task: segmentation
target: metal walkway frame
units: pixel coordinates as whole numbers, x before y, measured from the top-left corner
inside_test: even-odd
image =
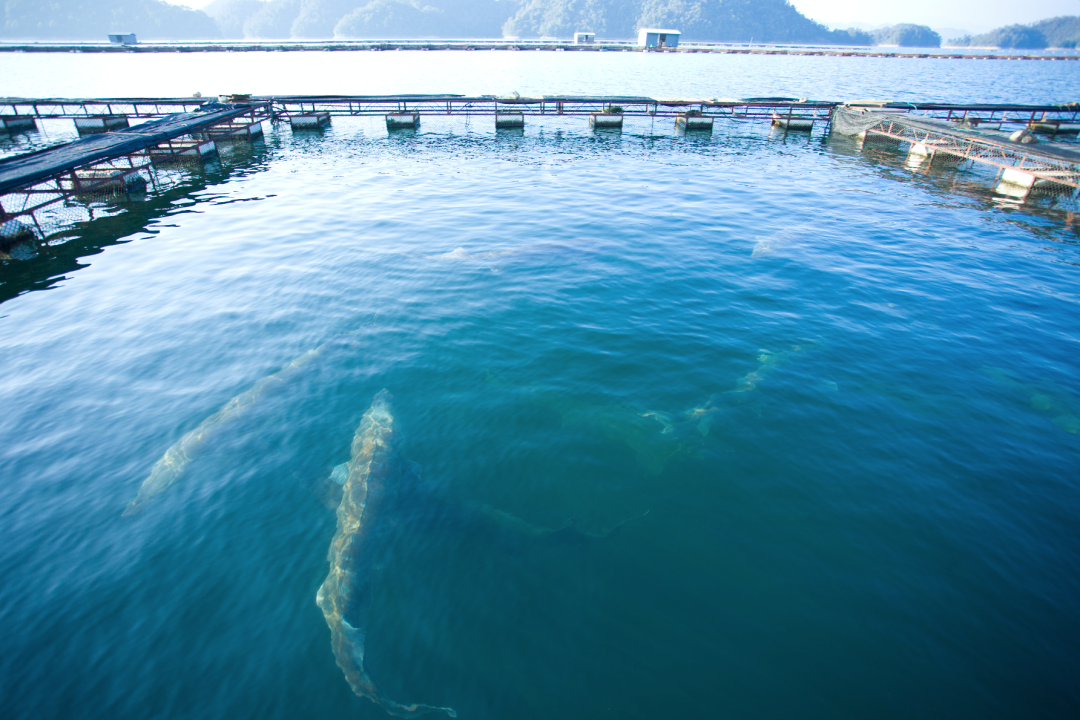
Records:
[[[1027,191],[1036,188],[1058,190],[1071,189],[1070,195],[1080,188],[1080,148],[1056,143],[1026,143],[1012,140],[1007,132],[982,130],[926,117],[897,115],[890,113],[871,113],[863,116],[863,130],[858,136],[869,142],[875,138],[908,144],[912,155],[924,157],[932,163],[939,154],[997,168],[1000,179]]]
[[[270,118],[266,104],[207,106],[199,113],[178,113],[118,131],[95,135],[64,145],[6,159],[0,162],[0,245],[6,245],[30,237],[47,242],[51,233],[45,229],[41,216],[65,202],[80,197],[122,194],[151,183],[156,185],[154,165],[198,161],[216,152],[216,141],[250,138],[253,127]]]
[[[811,101],[788,98],[712,99],[670,99],[635,96],[543,96],[537,97],[434,95],[393,95],[389,96],[265,96],[252,99],[270,103],[275,117],[288,118],[293,116],[326,113],[332,116],[377,116],[391,114],[417,114],[421,116],[492,115],[508,112],[521,113],[526,116],[587,116],[607,113],[616,108],[626,117],[676,117],[690,115],[719,119],[770,120],[779,115],[817,123],[828,123],[832,109],[841,103],[828,101]]]
[[[886,111],[891,113],[926,117],[979,127],[1036,127],[1043,125],[1053,125],[1080,124],[1080,103],[1067,103],[1059,105],[978,104],[882,102],[845,102],[845,107]]]
[[[586,116],[606,113],[617,106],[625,116],[676,117],[691,115],[707,118],[756,121],[791,120],[820,126],[829,123],[834,107],[866,108],[986,126],[1080,125],[1080,103],[1048,105],[915,103],[879,101],[843,102],[774,97],[727,99],[690,99],[631,96],[577,96],[561,95],[530,97],[511,96],[417,95],[408,95],[354,96],[258,96],[249,98],[252,104],[265,105],[271,118],[287,119],[298,115],[373,116],[392,114],[416,114],[422,116],[485,115],[513,112],[529,116]],[[0,98],[0,122],[17,118],[26,120],[125,116],[132,118],[162,117],[174,113],[196,111],[207,102],[207,98],[5,98]]]
[[[134,118],[161,117],[170,114],[196,112],[211,99],[194,97],[186,98],[143,98],[89,99],[13,98],[0,98],[0,117],[9,115],[39,118],[66,118],[73,119],[90,117],[123,115]]]

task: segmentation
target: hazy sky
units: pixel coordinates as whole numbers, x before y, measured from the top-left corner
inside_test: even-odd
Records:
[[[1008,0],[906,0],[900,3],[887,3],[864,0],[789,0],[799,11],[810,18],[826,24],[861,23],[880,25],[905,22],[979,32],[1014,23],[1026,23],[1061,15],[1080,15],[1080,0],[1032,0],[1028,1]],[[201,8],[211,0],[168,0],[177,4]]]
[[[907,0],[901,3],[868,2],[864,0],[790,0],[791,4],[808,17],[827,24],[854,22],[878,24],[892,24],[904,22],[940,27],[948,27],[980,32],[1005,25],[1019,23],[1024,24],[1060,15],[1080,15],[1080,0],[1037,0],[1022,2],[1015,0]]]

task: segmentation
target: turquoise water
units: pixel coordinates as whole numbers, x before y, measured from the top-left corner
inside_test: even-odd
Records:
[[[327,482],[377,391],[389,388],[406,458],[419,464],[429,492],[415,497],[376,566],[366,664],[392,700],[454,707],[461,718],[851,717],[1074,717],[1077,712],[1080,402],[1076,368],[1080,233],[1069,209],[1046,199],[1023,207],[996,197],[979,171],[909,169],[899,154],[752,126],[719,127],[711,137],[679,137],[657,125],[597,136],[570,121],[499,135],[482,123],[425,123],[422,133],[388,135],[376,124],[338,119],[325,134],[292,134],[285,125],[142,204],[100,209],[107,217],[77,226],[51,256],[0,267],[0,434],[0,577],[0,697],[6,717],[389,717],[350,689],[334,661],[327,624],[315,602],[336,524]],[[330,340],[326,351],[215,431],[183,477],[133,517],[120,516],[166,448],[264,377]],[[520,520],[517,531],[460,521],[483,508]],[[572,518],[574,531],[536,537],[520,529],[560,529]]]

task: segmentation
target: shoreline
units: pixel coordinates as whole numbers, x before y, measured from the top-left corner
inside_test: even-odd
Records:
[[[641,47],[635,44],[610,42],[578,45],[568,42],[489,40],[480,41],[436,40],[332,40],[328,41],[255,41],[151,42],[127,45],[106,43],[36,42],[0,43],[0,52],[17,53],[155,53],[242,52],[354,52],[377,51],[537,51],[576,52],[642,52],[686,54],[690,53],[832,57],[859,57],[882,58],[998,60],[1040,60],[1057,61],[1080,60],[1080,54],[1045,55],[950,52],[912,50],[908,52],[882,51],[866,46],[822,46],[764,45],[745,43],[718,44],[690,43],[674,48]]]

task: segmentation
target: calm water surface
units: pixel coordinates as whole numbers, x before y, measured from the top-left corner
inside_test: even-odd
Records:
[[[377,567],[366,662],[391,699],[455,707],[460,718],[950,718],[1075,717],[1080,709],[1080,535],[1080,383],[1076,374],[1080,232],[1068,208],[1045,199],[1023,207],[994,196],[980,171],[907,169],[903,155],[752,126],[718,127],[711,137],[683,137],[641,120],[620,134],[590,134],[578,120],[529,125],[524,134],[497,134],[481,119],[425,123],[421,133],[388,135],[376,122],[338,120],[321,135],[269,128],[264,144],[229,152],[204,171],[182,172],[164,192],[141,201],[100,206],[46,257],[0,266],[0,518],[0,697],[5,717],[214,718],[389,717],[350,690],[332,656],[327,626],[315,602],[335,521],[325,484],[377,390],[389,388],[410,458],[430,488]],[[654,56],[596,57],[595,72],[561,54],[365,54],[370,73],[328,75],[330,52],[286,73],[285,58],[237,56],[209,75],[214,56],[148,58],[180,73],[119,72],[129,57],[4,57],[6,95],[126,95],[247,90],[258,92],[592,92],[711,96],[780,94],[1035,102],[1076,98],[1080,83],[1058,63],[877,60],[686,57],[686,74],[642,65]],[[218,430],[183,478],[133,518],[120,515],[165,449],[259,379],[335,337],[326,353]],[[577,533],[474,532],[445,518],[485,507],[548,530],[573,520]],[[29,147],[66,137],[59,126],[7,141]]]

